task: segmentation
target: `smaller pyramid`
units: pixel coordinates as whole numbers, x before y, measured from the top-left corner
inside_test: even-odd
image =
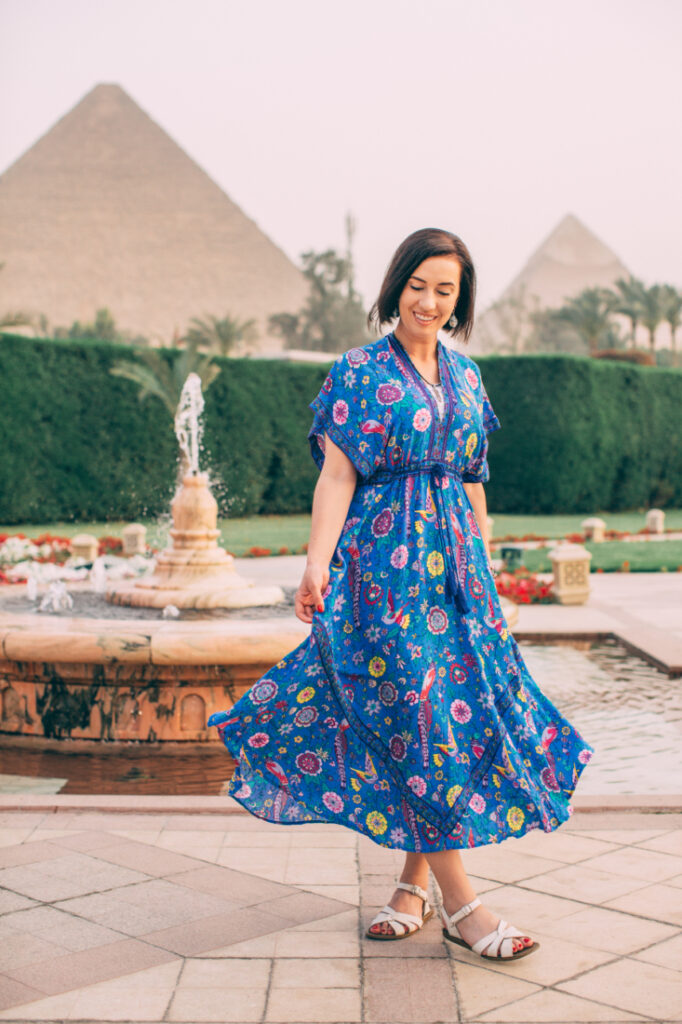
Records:
[[[488,309],[479,318],[476,331],[476,343],[479,351],[494,351],[503,344],[501,320],[512,321],[518,316],[518,307],[523,306],[527,311],[559,307],[567,299],[590,287],[611,287],[619,277],[630,277],[630,272],[615,253],[573,214],[567,214],[544,240],[496,301],[495,308]],[[518,327],[520,346],[528,332],[528,325]]]

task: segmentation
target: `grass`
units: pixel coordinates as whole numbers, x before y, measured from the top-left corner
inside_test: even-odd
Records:
[[[283,547],[293,552],[299,551],[309,538],[310,515],[257,516],[240,519],[221,519],[218,524],[221,531],[221,543],[235,555],[243,556],[253,547],[267,548],[275,554]],[[682,540],[668,540],[659,542],[629,542],[616,541],[585,545],[593,554],[591,566],[609,571],[618,568],[627,560],[632,570],[656,571],[664,566],[671,571],[682,563]],[[557,539],[574,532],[581,532],[580,524],[587,514],[547,516],[497,515],[492,511],[494,538],[512,535],[519,538],[531,534]],[[99,537],[107,535],[120,536],[127,521],[106,522],[53,522],[41,524],[0,526],[0,533],[22,533],[29,537],[36,537],[43,533],[71,537],[78,533],[87,532]],[[636,532],[645,525],[645,511],[612,513],[599,513],[609,528]],[[148,527],[147,540],[153,547],[162,548],[169,542],[170,514],[151,520],[139,520]],[[524,552],[524,560],[527,567],[537,571],[550,571],[548,549]],[[682,509],[666,510],[665,526],[682,531]]]

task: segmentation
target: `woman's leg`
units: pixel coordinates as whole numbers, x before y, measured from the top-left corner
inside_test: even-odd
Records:
[[[407,852],[405,862],[400,877],[400,881],[418,885],[428,891],[429,875],[429,866],[426,858],[423,854]],[[421,916],[424,902],[418,897],[404,890],[396,889],[388,903],[395,911]],[[374,925],[369,930],[374,934],[391,934],[394,930],[387,921]]]
[[[450,916],[463,905],[470,902],[476,897],[476,893],[467,877],[459,850],[450,850],[425,855],[425,859],[433,872],[441,890],[443,904],[446,914]],[[500,918],[485,906],[481,905],[468,915],[457,922],[457,928],[465,941],[471,945],[495,929]],[[514,952],[533,944],[533,939],[527,936],[512,939]]]

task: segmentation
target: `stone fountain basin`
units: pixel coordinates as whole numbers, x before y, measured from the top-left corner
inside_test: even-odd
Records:
[[[235,620],[142,620],[133,618],[100,618],[54,617],[47,613],[13,613],[4,609],[0,598],[0,732],[53,739],[155,742],[159,741],[219,743],[216,729],[207,730],[205,722],[211,713],[229,707],[272,666],[307,637],[311,629],[294,616]],[[87,584],[70,584],[69,590],[89,589]],[[26,588],[13,585],[9,594],[18,595]]]
[[[310,628],[292,615],[251,619],[192,619],[145,619],[113,618],[56,617],[46,613],[12,613],[0,593],[0,733],[33,737],[36,744],[64,741],[151,743],[182,742],[218,744],[217,730],[205,728],[210,713],[230,707],[259,678],[310,635]],[[501,606],[512,630],[518,619],[518,608],[504,598]],[[87,583],[69,585],[71,593],[90,589]],[[26,588],[12,585],[7,596],[20,595]]]

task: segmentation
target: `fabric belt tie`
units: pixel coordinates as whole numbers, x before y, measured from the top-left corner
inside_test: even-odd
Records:
[[[435,506],[437,527],[445,570],[446,588],[459,613],[466,614],[471,611],[471,605],[467,597],[465,576],[468,557],[463,559],[463,573],[459,575],[457,553],[457,539],[453,534],[451,522],[443,497],[443,483],[446,477],[450,477],[461,480],[462,476],[458,470],[448,464],[438,460],[429,460],[413,466],[407,465],[379,471],[373,474],[362,483],[366,486],[391,482],[395,479],[427,474]],[[461,543],[466,544],[464,537]]]

